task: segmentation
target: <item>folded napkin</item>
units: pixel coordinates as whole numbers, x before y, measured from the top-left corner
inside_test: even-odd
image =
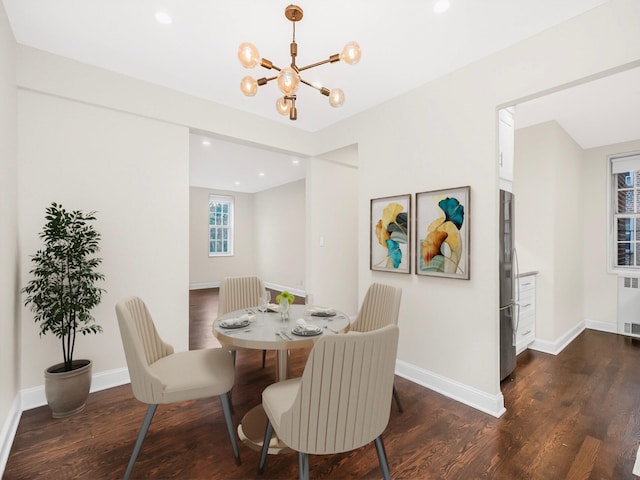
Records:
[[[307,313],[318,316],[330,316],[335,315],[335,311],[333,308],[327,307],[312,307],[307,309]]]
[[[250,321],[256,316],[248,313],[236,318],[230,318],[222,320],[219,322],[221,326],[228,326],[226,327],[232,326],[243,325]]]
[[[305,320],[301,318],[297,320],[296,319],[297,328],[302,329],[306,331],[313,332],[317,332],[321,330],[321,329],[322,328],[317,325],[310,324],[305,321]]]

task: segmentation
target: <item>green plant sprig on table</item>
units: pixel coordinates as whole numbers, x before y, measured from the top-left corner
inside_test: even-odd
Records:
[[[287,291],[283,291],[278,295],[277,295],[275,300],[278,304],[280,303],[282,299],[286,299],[290,305],[291,304],[295,301],[295,296],[291,293]]]

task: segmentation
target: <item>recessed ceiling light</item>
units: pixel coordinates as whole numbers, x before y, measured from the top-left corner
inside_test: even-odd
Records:
[[[209,140],[203,140],[202,143],[202,145],[208,146],[212,144],[211,143]]]
[[[295,165],[299,164],[300,163],[298,159],[294,159],[293,161],[292,159],[292,163]]]
[[[265,176],[265,173],[264,172],[260,172],[259,175],[260,176]]]
[[[442,13],[448,10],[450,6],[450,4],[449,0],[437,0],[434,5],[433,8],[434,12],[438,13]]]
[[[235,181],[235,185],[240,185],[240,182],[239,181]]]
[[[172,17],[166,12],[162,11],[158,11],[155,15],[155,19],[160,23],[168,25],[172,23]]]

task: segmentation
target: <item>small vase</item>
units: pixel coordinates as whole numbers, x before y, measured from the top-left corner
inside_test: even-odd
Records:
[[[290,309],[289,301],[285,298],[284,298],[280,300],[279,304],[280,308],[281,320],[284,322],[288,321],[289,317],[289,307]]]

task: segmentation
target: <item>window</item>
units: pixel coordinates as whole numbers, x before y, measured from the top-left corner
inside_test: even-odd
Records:
[[[610,219],[609,223],[610,235],[610,264],[612,271],[619,272],[640,271],[640,154],[629,154],[625,155],[613,156],[609,158],[610,177]]]
[[[229,256],[233,255],[233,228],[234,224],[233,213],[233,197],[216,195],[209,195],[209,256]]]

